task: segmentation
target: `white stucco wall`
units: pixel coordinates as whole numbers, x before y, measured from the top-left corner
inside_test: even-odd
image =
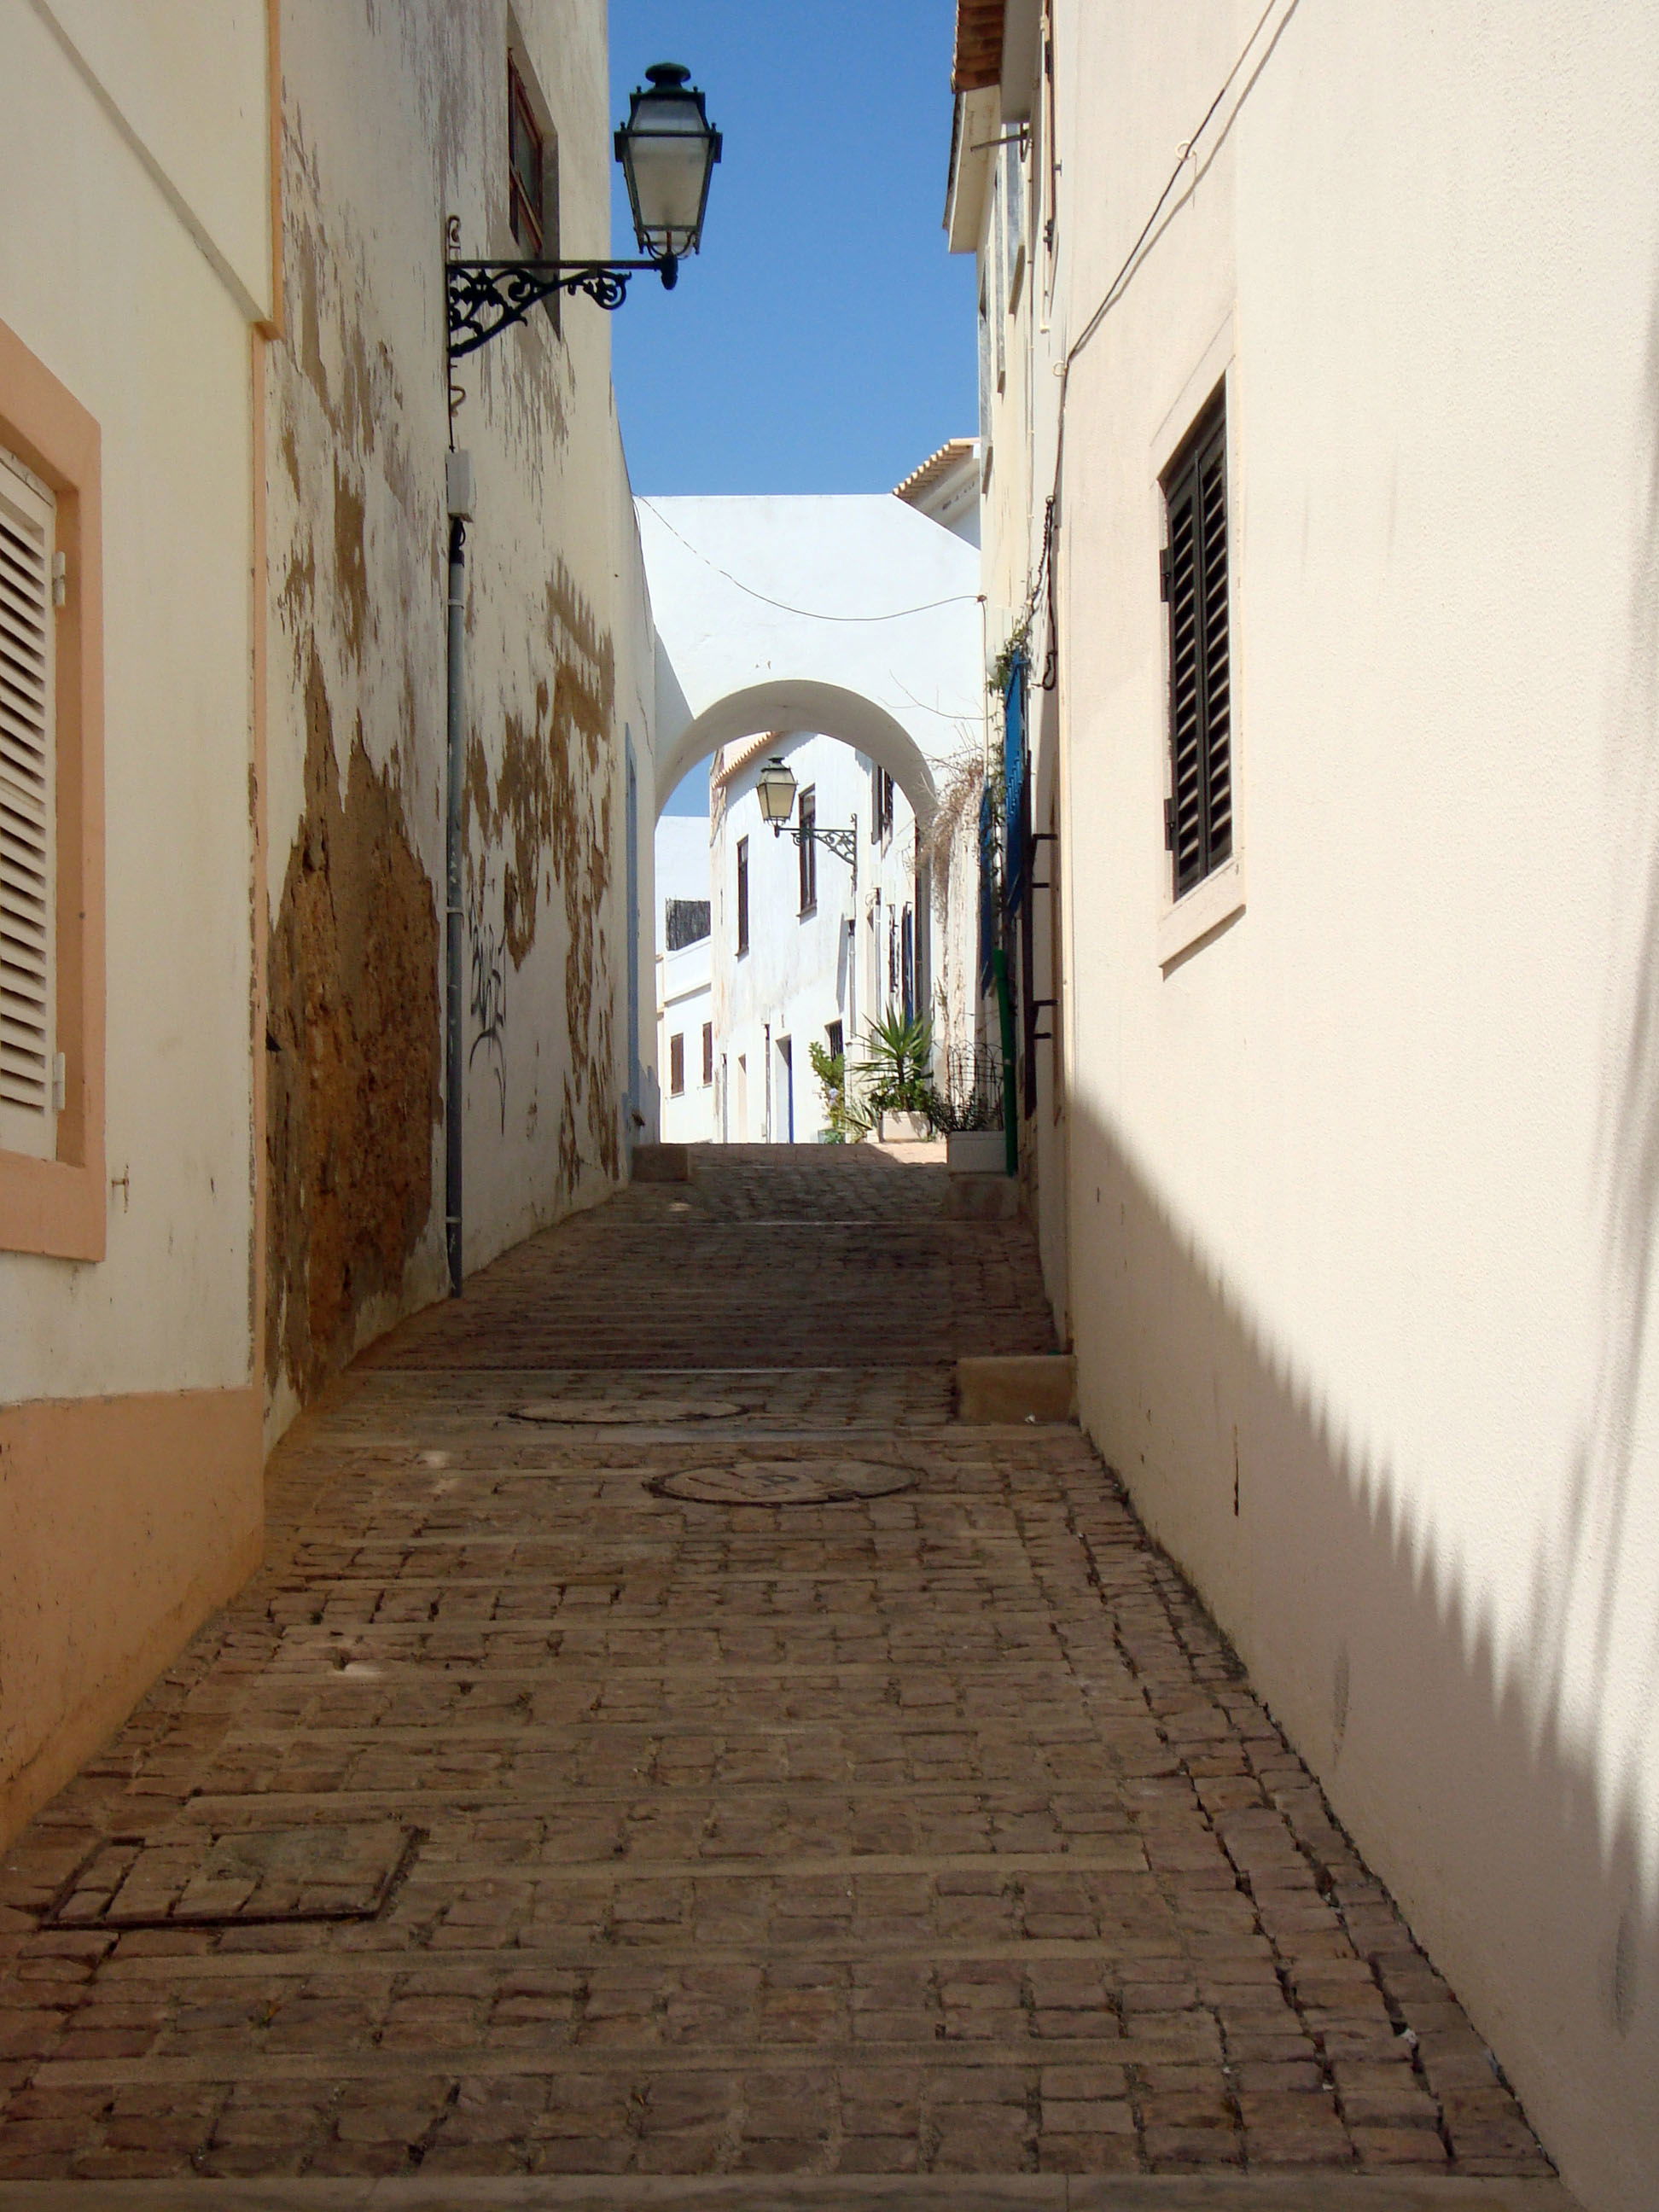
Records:
[[[33,12],[100,111],[100,131],[119,138],[153,200],[167,206],[250,321],[269,317],[272,303],[271,207],[269,184],[268,31],[266,0],[25,0],[15,13]]]
[[[181,3],[169,11],[137,5],[115,26],[93,9],[14,4],[0,24],[0,196],[14,215],[0,238],[0,315],[98,424],[101,444],[106,864],[107,1249],[96,1264],[0,1252],[0,1401],[245,1386],[250,1371],[252,1084],[249,1062],[252,469],[250,311],[269,307],[269,258],[261,259],[269,161],[263,9]],[[242,268],[241,285],[227,281],[226,257]]]
[[[258,1565],[262,1511],[254,1313],[257,1310],[253,878],[258,735],[252,690],[258,558],[253,362],[270,305],[266,21],[257,0],[136,0],[120,8],[19,0],[0,10],[0,444],[61,471],[66,593],[46,645],[56,667],[58,949],[70,945],[74,856],[83,860],[85,967],[70,953],[55,974],[54,1044],[67,1055],[54,1192],[34,1186],[39,1211],[16,1201],[35,1159],[0,1162],[8,1200],[0,1267],[0,1840],[8,1839],[99,1748],[199,1624]]]
[[[1659,693],[1656,545],[1659,13],[1649,8],[1282,7],[1195,151],[1152,245],[1073,362],[1067,385],[1059,605],[1070,1291],[1085,1419],[1249,1663],[1253,1676],[1511,2077],[1569,2183],[1595,2212],[1649,2206],[1659,2160],[1659,1768],[1653,1623],[1659,1610],[1659,1413],[1650,1319],[1656,1143],[1654,762]],[[1052,349],[1061,356],[1108,291],[1260,11],[1218,0],[1179,12],[1058,0],[1060,197]],[[1160,823],[1167,775],[1158,472],[1224,376],[1231,458],[1235,764],[1243,912],[1179,952]],[[1058,386],[1040,355],[1032,398],[1036,492],[1048,489]],[[1011,577],[1030,559],[1024,507],[995,526]]]

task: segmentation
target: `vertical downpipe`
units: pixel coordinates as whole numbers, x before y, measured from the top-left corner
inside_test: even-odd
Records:
[[[470,453],[454,451],[447,456],[447,481],[448,514],[447,686],[445,872],[446,900],[445,1083],[446,1169],[446,1239],[450,1296],[459,1296],[463,1282],[464,1113],[463,1002],[464,938],[462,812],[465,762],[465,536],[472,512],[472,474]]]

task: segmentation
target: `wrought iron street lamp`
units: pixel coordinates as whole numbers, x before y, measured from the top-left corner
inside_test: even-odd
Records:
[[[675,287],[680,258],[698,251],[713,167],[721,157],[722,134],[708,121],[704,94],[690,83],[690,72],[677,64],[658,64],[646,71],[650,88],[636,88],[631,95],[629,117],[615,132],[616,156],[624,170],[635,235],[645,259],[634,261],[477,260],[451,258],[447,264],[448,349],[452,362],[476,350],[556,293],[583,294],[607,311],[621,306],[634,273],[655,271],[666,289]],[[449,243],[456,242],[453,219]]]
[[[616,155],[624,169],[636,237],[646,259],[632,262],[447,259],[447,353],[450,363],[477,350],[556,293],[583,294],[609,311],[621,305],[633,274],[653,270],[669,290],[675,285],[680,258],[699,248],[712,167],[721,156],[721,136],[708,121],[703,96],[678,64],[659,64],[647,71],[650,88],[633,92],[629,118],[616,132]],[[448,542],[445,1001],[446,1240],[451,1295],[460,1295],[463,1280],[464,1100],[466,1064],[463,1053],[465,938],[463,819],[465,737],[465,543],[474,505],[471,456],[452,447],[447,460]],[[449,218],[446,246],[452,257],[459,242],[459,219]],[[452,417],[464,394],[452,375],[448,383]]]
[[[799,846],[810,840],[824,844],[857,873],[856,817],[848,829],[826,829],[789,822],[798,790],[795,776],[781,757],[772,757],[757,778],[757,794],[763,820],[771,825],[775,837],[787,830]]]

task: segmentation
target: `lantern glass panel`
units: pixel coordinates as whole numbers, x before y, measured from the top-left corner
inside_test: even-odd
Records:
[[[720,135],[707,122],[702,94],[688,84],[688,72],[675,64],[658,64],[647,72],[652,89],[635,94],[629,121],[617,133],[617,152],[626,173],[636,235],[641,249],[656,257],[696,252],[712,166],[720,157]]]
[[[774,825],[787,822],[794,805],[797,787],[794,776],[785,763],[773,759],[762,771],[757,781],[757,791],[763,819]]]

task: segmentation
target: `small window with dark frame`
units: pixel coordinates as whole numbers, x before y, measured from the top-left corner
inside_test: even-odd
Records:
[[[736,950],[738,956],[745,955],[750,948],[749,849],[749,840],[745,837],[738,840],[736,850]]]
[[[675,1033],[670,1038],[670,1085],[671,1095],[677,1097],[684,1094],[685,1087],[685,1062],[684,1037],[683,1033]]]
[[[704,1023],[702,1029],[702,1085],[705,1087],[711,1085],[714,1079],[714,1034],[712,1024]]]
[[[1205,415],[1164,477],[1169,541],[1163,556],[1163,593],[1169,608],[1170,795],[1165,805],[1165,842],[1171,858],[1174,896],[1178,899],[1230,859],[1233,850],[1231,733],[1229,562],[1224,405],[1219,397]]]
[[[844,1028],[842,1020],[836,1020],[826,1024],[827,1049],[831,1059],[840,1059],[844,1054]]]
[[[513,237],[526,258],[542,258],[544,241],[545,155],[543,131],[529,94],[516,64],[508,60],[509,223]]]
[[[813,832],[816,826],[816,789],[809,788],[800,793],[798,803],[799,913],[804,917],[817,910],[817,845]]]

